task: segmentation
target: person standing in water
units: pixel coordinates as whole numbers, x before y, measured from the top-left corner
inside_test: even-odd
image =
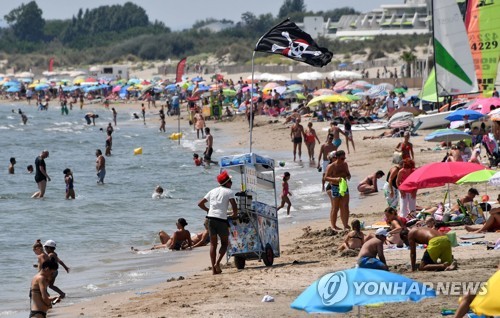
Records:
[[[211,158],[213,151],[213,137],[210,132],[210,128],[209,127],[205,127],[206,143],[206,149],[204,153],[204,158],[205,162],[208,167],[210,166],[210,163],[217,164],[217,161],[213,161]]]
[[[297,147],[298,149],[298,155],[300,163],[301,161],[301,151],[304,134],[304,129],[302,125],[300,123],[300,118],[301,117],[297,118],[295,123],[291,126],[290,136],[291,140],[293,143],[293,151],[294,161],[296,161]]]
[[[144,125],[146,125],[145,112],[145,107],[143,102],[141,105],[141,111],[143,119]]]
[[[15,171],[14,166],[16,163],[16,159],[13,157],[10,158],[10,163],[8,169],[8,173],[10,174],[14,174]]]
[[[113,118],[114,125],[116,128],[117,124],[117,113],[114,107],[111,109]]]
[[[65,175],[64,180],[65,178],[66,190],[66,194],[65,198],[68,199],[75,199],[75,193],[73,184],[74,180],[72,171],[68,168],[66,168],[63,172]]]
[[[32,196],[32,198],[43,198],[45,193],[47,182],[51,180],[46,170],[46,165],[44,159],[49,157],[49,150],[43,150],[41,154],[35,160],[35,170],[36,168],[35,178],[39,191],[35,192]]]
[[[111,156],[112,144],[112,131],[108,130],[107,131],[107,137],[105,143],[105,155],[107,156]]]
[[[105,163],[105,159],[103,155],[102,156],[102,151],[99,149],[97,149],[96,152],[96,158],[97,156],[96,163],[96,170],[98,179],[97,182],[99,184],[104,184],[104,178],[106,174]]]
[[[287,204],[287,215],[290,215],[291,203],[289,198],[292,194],[289,190],[288,180],[290,179],[290,174],[289,172],[285,172],[283,176],[282,190],[281,199],[281,203],[279,207],[278,206],[276,211],[277,211],[282,208]]]

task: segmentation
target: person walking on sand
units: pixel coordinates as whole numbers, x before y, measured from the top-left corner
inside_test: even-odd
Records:
[[[406,245],[410,247],[410,258],[412,270],[413,271],[417,270],[416,261],[416,248],[418,244],[422,244],[427,245],[418,269],[421,271],[432,271],[455,270],[457,267],[457,262],[453,259],[451,242],[447,236],[441,232],[435,229],[426,227],[420,227],[416,228],[412,228],[410,231],[407,229],[403,229],[400,233],[400,237]]]
[[[196,111],[193,118],[195,123],[194,126],[196,130],[198,140],[200,137],[200,131],[201,133],[201,138],[205,138],[204,133],[203,131],[206,126],[205,121],[203,115],[198,111],[200,110],[196,110]]]
[[[304,129],[302,125],[300,124],[301,120],[300,118],[301,117],[297,118],[295,123],[291,126],[290,136],[291,140],[293,143],[293,150],[294,162],[296,161],[296,157],[297,149],[298,147],[298,153],[299,161],[302,162],[301,157],[301,148],[303,140],[303,136],[305,139],[304,133]]]
[[[49,157],[49,150],[43,150],[39,156],[35,160],[35,170],[36,168],[35,178],[39,191],[35,192],[32,196],[32,198],[43,198],[45,193],[47,182],[51,180],[46,170],[46,165],[44,159]]]
[[[352,127],[352,116],[350,116],[350,112],[347,108],[347,110],[345,110],[345,113],[343,121],[344,127],[344,133],[346,140],[346,145],[348,153],[349,154],[350,154],[349,145],[349,141],[351,142],[353,150],[355,151],[355,146],[353,138]]]
[[[198,204],[201,209],[207,212],[208,226],[210,238],[210,256],[213,274],[216,275],[221,273],[220,263],[224,257],[227,250],[228,244],[229,228],[227,212],[229,204],[231,204],[232,210],[231,218],[236,218],[238,215],[238,210],[232,189],[231,191],[232,182],[231,178],[225,170],[217,176],[217,180],[220,186],[209,191]],[[219,236],[221,243],[218,256],[216,259],[216,253]],[[208,201],[209,207],[205,206]]]
[[[96,169],[98,180],[97,179],[97,184],[104,184],[104,178],[106,174],[105,163],[105,158],[102,154],[102,151],[99,149],[97,149],[95,154],[96,154],[97,159],[96,160]]]
[[[339,150],[338,149],[343,141],[340,139],[340,134],[341,134],[345,136],[347,135],[339,128],[337,123],[335,122],[331,122],[331,125],[328,131],[328,134],[332,134],[333,136],[333,142],[332,142],[335,147],[334,151],[335,150]]]
[[[31,282],[29,295],[30,299],[30,312],[29,317],[38,318],[45,318],[49,309],[55,304],[59,302],[61,298],[60,296],[49,296],[47,289],[49,286],[49,282],[53,276],[57,271],[58,265],[55,261],[51,260],[46,260],[41,266],[40,270],[33,278]]]
[[[328,134],[327,141],[320,147],[320,151],[318,155],[318,163],[317,167],[318,171],[322,172],[322,191],[325,191],[325,180],[324,180],[327,169],[327,167],[330,163],[328,156],[332,151],[335,151],[336,147],[332,144],[334,138],[332,134]],[[322,166],[319,166],[321,162]]]
[[[358,268],[364,268],[382,270],[389,270],[385,259],[383,246],[388,234],[387,230],[383,228],[378,228],[375,234],[375,238],[367,241],[363,244],[359,253],[359,257],[357,262]]]
[[[305,134],[305,141],[308,152],[309,158],[309,160],[312,164],[315,160],[314,155],[314,152],[316,140],[318,141],[318,144],[322,144],[321,143],[316,133],[315,129],[312,128],[313,124],[310,121],[307,126],[309,127],[305,130],[304,136]]]
[[[336,225],[338,213],[340,209],[340,218],[345,230],[351,229],[348,223],[349,215],[349,191],[347,187],[347,181],[350,180],[351,176],[347,163],[345,162],[346,156],[344,150],[336,151],[336,161],[332,162],[327,168],[327,173],[326,171],[324,180],[330,183],[326,190],[331,197],[331,203],[332,205],[330,213],[330,217],[331,225],[333,230],[340,230],[340,228]],[[342,191],[340,186],[341,182],[346,184],[346,186]]]
[[[276,211],[277,211],[282,208],[287,204],[287,215],[290,215],[291,203],[289,197],[290,196],[292,196],[292,194],[289,190],[288,180],[290,179],[290,174],[289,172],[285,172],[283,176],[282,189],[281,199],[281,203],[279,207],[277,207]]]
[[[65,175],[64,180],[65,178],[66,189],[66,193],[65,198],[68,199],[75,199],[75,193],[73,184],[74,180],[72,171],[68,168],[66,168],[63,172]]]
[[[44,243],[44,247],[49,259],[57,263],[63,267],[66,271],[68,273],[70,272],[70,268],[66,266],[64,262],[60,259],[55,251],[56,247],[56,242],[52,240],[48,240]],[[64,296],[66,296],[64,292],[56,286],[54,285],[56,277],[58,276],[58,271],[55,271],[53,276],[52,277],[49,281],[49,288],[50,288],[59,294],[61,299],[66,297]]]
[[[395,149],[395,151],[401,152],[401,156],[402,160],[409,159],[414,160],[414,157],[413,144],[409,142],[410,137],[410,133],[411,132],[407,131],[404,134],[404,138],[403,142],[398,143],[398,144]]]

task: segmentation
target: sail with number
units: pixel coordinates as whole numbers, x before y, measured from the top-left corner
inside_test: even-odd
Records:
[[[433,38],[435,65],[436,86],[437,96],[449,96],[474,93],[478,92],[478,84],[474,64],[464,23],[457,4],[456,0],[432,0],[433,18]]]
[[[495,84],[500,54],[500,0],[468,0],[465,22],[467,30],[471,52],[475,66],[476,75],[478,80],[479,89],[484,97],[491,97]]]

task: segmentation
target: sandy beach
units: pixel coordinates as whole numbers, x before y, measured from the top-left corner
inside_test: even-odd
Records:
[[[281,257],[276,258],[273,267],[267,267],[256,261],[248,261],[245,270],[237,270],[231,262],[224,266],[222,275],[213,276],[209,268],[208,246],[186,252],[192,254],[184,261],[164,270],[170,273],[189,273],[182,277],[134,291],[103,296],[67,306],[64,302],[54,308],[49,315],[53,317],[264,317],[306,317],[306,313],[291,309],[290,304],[306,287],[326,273],[354,267],[357,257],[336,253],[344,234],[332,231],[329,226],[329,209],[324,209],[324,220],[311,222],[301,221],[280,231]],[[492,275],[498,264],[498,251],[487,251],[485,244],[469,245],[453,248],[454,257],[458,260],[459,269],[455,271],[431,273],[409,271],[409,250],[387,250],[385,254],[391,271],[404,274],[415,280],[435,283],[450,281],[484,282]],[[356,150],[346,156],[352,174],[366,176],[380,169],[387,172],[391,165],[392,153],[400,138],[363,140],[363,136],[377,135],[381,131],[354,131]],[[457,308],[458,296],[440,295],[436,298],[423,300],[419,303],[399,303],[361,309],[362,316],[370,317],[440,317],[442,308]],[[289,138],[289,126],[283,124],[283,119],[276,123],[266,116],[257,116],[253,136],[253,148],[255,152],[262,151],[290,154],[287,158],[274,158],[292,162],[292,145]],[[351,202],[357,201],[357,208],[351,208],[350,220],[358,218],[368,225],[383,220],[383,211],[386,205],[382,192],[367,196],[360,196],[356,189],[356,184],[351,184]],[[224,148],[248,148],[248,132],[246,118],[237,117],[230,121],[214,122],[209,120],[206,125],[216,129],[215,139],[222,134],[234,136],[232,144],[225,144]],[[436,144],[424,142],[424,136],[431,131],[418,131],[418,135],[411,138],[414,147],[417,167],[429,162],[441,160],[446,153],[442,151],[432,151]],[[435,204],[443,199],[446,187],[419,190],[416,204],[424,206]],[[469,186],[450,185],[452,202],[465,194]],[[114,105],[118,111],[140,111],[140,103]],[[327,122],[314,122],[314,126],[321,140],[325,140]],[[174,132],[177,127],[176,117],[167,117],[167,134]],[[154,108],[147,110],[148,121],[160,125]],[[479,240],[495,241],[499,238],[499,233],[488,233]],[[318,191],[321,191],[320,178],[314,166],[310,167],[305,159],[304,168],[318,175]],[[181,129],[188,129],[187,115],[182,112]],[[265,294],[272,295],[276,301],[268,303],[260,302]],[[452,228],[459,236],[466,233],[463,226]],[[496,198],[497,189],[489,189],[490,198]],[[484,185],[477,185],[480,195],[484,194]],[[417,261],[421,258],[424,250],[417,251]],[[308,157],[303,145],[303,159]],[[301,213],[300,207],[296,207],[295,213]],[[352,312],[344,316],[350,317],[356,315]],[[379,189],[384,184],[379,179]],[[193,207],[198,202],[193,197]],[[90,107],[98,108],[103,106],[94,105]],[[302,123],[307,125],[307,118]]]

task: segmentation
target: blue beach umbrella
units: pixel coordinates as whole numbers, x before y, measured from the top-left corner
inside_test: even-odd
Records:
[[[51,86],[50,85],[43,83],[44,84],[39,84],[36,86],[35,87],[35,91],[39,91],[47,89]]]
[[[17,86],[21,84],[20,83],[16,81],[9,81],[5,83],[4,82],[3,87]]]
[[[427,135],[424,139],[425,141],[438,142],[443,142],[454,141],[466,139],[470,139],[473,137],[472,136],[465,132],[457,129],[450,129],[446,128],[444,129],[439,129]]]
[[[190,80],[193,82],[198,82],[203,81],[203,78],[198,76],[199,77],[195,77]]]
[[[431,288],[421,283],[404,276],[386,271],[361,268],[353,268],[328,274],[322,277],[311,285],[297,297],[291,305],[292,309],[303,310],[309,313],[345,313],[351,311],[354,306],[362,306],[394,302],[419,301],[425,298],[437,297],[435,291]],[[360,313],[358,308],[358,318]]]
[[[482,117],[484,117],[484,115],[479,112],[473,110],[467,109],[461,109],[455,111],[446,117],[445,118],[446,120],[451,121],[462,121],[464,116],[468,116],[469,121],[470,120],[476,120]]]
[[[302,82],[297,80],[289,80],[285,82],[286,87],[287,86],[295,84],[302,84]]]
[[[19,92],[20,90],[20,86],[11,86],[5,91],[8,92]]]

